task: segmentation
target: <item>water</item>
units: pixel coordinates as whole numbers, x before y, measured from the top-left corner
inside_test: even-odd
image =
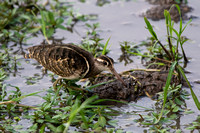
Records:
[[[109,56],[113,58],[117,63],[115,65],[116,70],[119,72],[136,68],[144,68],[140,61],[140,57],[130,57],[135,61],[125,67],[123,63],[118,63],[118,59],[121,53],[120,48],[120,42],[127,41],[138,43],[142,41],[147,39],[150,35],[147,29],[145,29],[145,23],[142,16],[140,17],[141,13],[153,6],[142,0],[138,0],[127,2],[112,2],[101,7],[96,6],[94,0],[89,0],[85,3],[75,2],[75,8],[78,8],[80,13],[87,14],[98,14],[98,19],[89,23],[99,22],[100,24],[101,34],[100,32],[101,38],[105,38],[104,42],[110,37],[111,37],[109,44],[111,45]],[[185,52],[191,59],[186,69],[188,71],[192,73],[186,75],[193,86],[193,89],[199,100],[200,98],[200,85],[193,82],[199,80],[200,80],[200,58],[199,54],[200,48],[200,13],[200,1],[194,0],[189,2],[189,6],[193,7],[194,10],[187,15],[192,15],[198,17],[192,21],[192,23],[185,29],[184,35],[190,39],[184,46]],[[19,87],[24,94],[26,94],[38,91],[44,90],[44,92],[40,94],[45,96],[45,89],[48,89],[52,84],[51,79],[47,74],[39,81],[32,85],[26,85],[25,76],[33,77],[35,73],[41,76],[42,74],[42,69],[37,69],[36,61],[32,60],[28,63],[24,61],[26,60],[20,55],[20,61],[24,69],[18,71],[17,76],[10,76],[6,82],[12,84]],[[78,43],[80,42],[82,37],[85,35],[86,29],[83,28],[83,23],[79,23],[74,27],[79,34],[75,33],[70,33],[66,31],[61,30],[57,30],[54,38],[65,38],[64,42],[69,43],[69,42]],[[125,115],[123,114],[115,118],[120,121],[119,127],[128,131],[141,132],[146,129],[139,127],[137,123],[133,122],[134,119],[138,118],[138,115]],[[184,125],[189,123],[196,119],[196,117],[200,114],[192,99],[186,101],[188,109],[189,108],[196,112],[189,115],[183,115],[180,119],[179,125],[184,129]],[[155,21],[150,21],[159,37],[163,43],[166,36],[165,20]],[[151,107],[154,105],[155,101],[150,100],[147,96],[138,100],[137,104],[146,107]],[[33,97],[29,97],[22,100],[22,104],[36,105],[40,103],[44,100]],[[28,43],[36,45],[40,44],[44,38],[41,36],[28,40]],[[135,108],[131,106],[124,106],[118,109],[126,112],[130,112],[135,111]],[[29,46],[23,46],[24,50]],[[184,132],[188,132],[188,130],[183,130]],[[179,25],[175,24],[176,28]],[[190,90],[186,88],[188,91]]]

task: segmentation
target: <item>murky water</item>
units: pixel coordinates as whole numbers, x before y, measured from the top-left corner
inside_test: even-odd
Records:
[[[130,57],[135,61],[125,67],[123,63],[118,63],[118,59],[121,53],[120,48],[120,42],[127,41],[138,43],[146,39],[151,36],[145,28],[145,24],[143,18],[139,16],[143,12],[153,6],[142,0],[138,0],[127,2],[112,2],[101,7],[96,6],[94,0],[89,0],[85,3],[76,2],[75,7],[79,9],[81,13],[86,14],[98,14],[98,18],[95,22],[100,22],[100,28],[102,31],[100,34],[102,38],[105,38],[105,42],[110,36],[111,52],[108,54],[117,62],[115,65],[116,70],[119,72],[135,68],[143,68],[139,57]],[[184,46],[186,53],[191,59],[186,69],[188,71],[192,73],[187,75],[193,86],[193,89],[199,100],[200,98],[200,85],[193,82],[200,79],[200,58],[199,54],[200,50],[200,0],[193,0],[189,1],[189,5],[195,9],[187,15],[193,15],[199,18],[194,19],[190,25],[185,29],[184,35],[190,39]],[[43,78],[32,85],[26,85],[26,77],[32,77],[36,74],[38,74],[40,78],[42,75],[42,70],[40,67],[39,70],[35,64],[39,64],[34,60],[30,60],[30,63],[25,62],[26,60],[20,55],[20,61],[22,64],[23,70],[19,70],[16,76],[11,76],[6,82],[19,87],[24,94],[40,91],[44,89],[48,89],[52,85],[51,78],[46,75]],[[86,29],[84,29],[82,23],[78,23],[75,27],[79,34],[73,33],[73,34],[66,31],[58,30],[55,35],[55,38],[65,38],[64,42],[69,43],[69,42],[78,43],[80,42],[82,37],[85,35]],[[133,120],[139,117],[136,115],[121,115],[115,118],[120,121],[119,127],[128,131],[141,132],[145,129],[138,126]],[[195,113],[194,114],[182,116],[180,120],[180,126],[183,126],[196,119],[197,115],[200,115],[200,113],[197,109],[192,99],[187,101],[187,107],[192,109]],[[159,37],[164,41],[166,33],[164,20],[158,21],[151,21],[150,21]],[[38,97],[29,97],[22,100],[22,104],[36,105],[42,102],[42,99],[38,99]],[[136,104],[146,107],[152,107],[155,102],[146,97],[139,99]],[[42,36],[30,39],[28,43],[36,45],[40,44],[44,38]],[[119,109],[125,112],[131,112],[136,110],[131,106],[124,106]],[[45,91],[40,94],[45,96]],[[23,46],[25,50],[29,46]],[[184,132],[188,132],[188,130],[183,130]],[[188,91],[190,90],[186,88]]]

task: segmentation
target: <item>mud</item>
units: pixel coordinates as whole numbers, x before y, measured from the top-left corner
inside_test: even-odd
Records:
[[[105,85],[102,85],[97,87],[93,89],[93,93],[94,92],[99,95],[99,98],[107,99],[124,100],[129,102],[131,101],[135,101],[142,96],[147,96],[153,99],[156,98],[158,92],[164,91],[162,90],[165,85],[168,74],[168,71],[151,70],[145,69],[147,70],[142,70],[129,72],[126,74],[121,75],[122,78],[126,84],[126,86],[123,85],[120,81],[116,80]],[[95,84],[115,79],[115,77],[111,75],[104,75],[100,74],[96,79],[92,80],[91,81],[92,84]],[[179,84],[179,82],[178,78],[174,74],[171,80],[171,84]]]
[[[182,2],[183,3],[177,3],[173,0],[147,0],[150,4],[154,4],[155,6],[156,7],[151,7],[153,8],[147,10],[142,16],[144,16],[155,21],[157,21],[165,18],[164,15],[164,10],[169,10],[171,17],[171,19],[175,21],[176,22],[178,22],[180,20],[180,16],[178,11],[176,7],[177,6],[175,6],[171,8],[172,5],[174,4],[178,4],[180,7],[182,18],[183,20],[187,20],[191,18],[194,18],[194,16],[187,17],[187,13],[192,11],[192,8],[190,7],[186,4]]]
[[[112,82],[94,88],[93,91],[96,94],[98,94],[99,98],[104,99],[124,100],[127,101],[133,101],[137,100],[141,92],[138,91],[141,91],[137,89],[139,84],[138,84],[136,80],[131,77],[122,77],[126,85],[125,87],[119,80],[116,80]],[[92,84],[98,84],[96,83],[106,82],[115,79],[115,77],[111,75],[102,75],[101,73],[101,75],[97,77],[93,82],[92,80]]]

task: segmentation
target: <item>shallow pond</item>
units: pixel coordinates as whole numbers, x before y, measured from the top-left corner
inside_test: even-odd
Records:
[[[86,14],[98,14],[98,19],[90,22],[100,22],[100,36],[105,39],[104,41],[110,37],[111,37],[109,44],[110,44],[110,50],[109,56],[113,58],[117,62],[115,65],[116,70],[119,72],[136,68],[145,68],[141,63],[140,57],[136,57],[132,56],[133,63],[124,66],[124,62],[119,62],[119,58],[121,54],[120,46],[120,42],[127,41],[133,42],[137,44],[147,39],[150,35],[148,31],[145,27],[144,19],[140,15],[148,9],[153,6],[149,4],[143,0],[137,0],[126,2],[119,1],[117,2],[112,2],[101,7],[95,5],[97,4],[93,0],[89,0],[84,3],[79,2],[75,2],[75,8],[79,9],[79,12]],[[193,86],[193,89],[199,100],[200,98],[200,85],[194,82],[199,80],[200,74],[199,67],[200,69],[200,55],[199,57],[200,45],[200,1],[198,0],[189,1],[189,5],[193,8],[192,12],[188,13],[188,16],[192,15],[197,17],[192,22],[186,29],[184,33],[185,36],[190,39],[184,46],[186,54],[191,58],[186,69],[191,74],[187,74],[188,77]],[[20,60],[22,69],[18,70],[16,74],[10,75],[9,79],[6,80],[6,82],[19,87],[23,93],[27,94],[49,88],[52,84],[50,77],[46,75],[42,78],[42,69],[39,65],[35,60],[27,60],[20,56]],[[83,28],[83,23],[78,23],[75,27],[76,32],[72,33],[65,31],[61,30],[57,30],[54,38],[65,38],[64,42],[68,43],[70,42],[79,43],[87,30]],[[124,114],[119,116],[114,119],[119,120],[119,127],[128,131],[135,132],[145,132],[145,128],[140,127],[133,120],[139,117],[136,115],[132,115]],[[186,101],[188,108],[196,112],[189,115],[185,115],[181,116],[180,121],[176,121],[174,124],[181,128],[185,132],[189,132],[189,130],[184,129],[184,125],[193,122],[200,113],[197,109],[194,103],[192,98]],[[164,43],[166,34],[165,20],[155,21],[150,21],[159,37]],[[150,108],[154,106],[155,101],[154,101],[147,97],[143,97],[136,102],[138,103],[132,103],[139,105]],[[29,97],[22,100],[22,104],[31,105],[36,105],[43,102],[42,100],[37,97]],[[28,43],[36,45],[40,44],[44,39],[41,35],[40,37],[29,39]],[[124,112],[128,112],[139,111],[131,106],[126,106],[119,107],[118,109]],[[40,80],[36,80],[33,85],[27,85],[26,82],[28,77],[34,77],[41,78]],[[24,50],[30,46],[23,46]],[[13,51],[17,50],[17,47],[13,47]],[[39,94],[45,95],[45,91]],[[176,27],[179,26],[175,23]],[[185,89],[189,92],[188,88]]]

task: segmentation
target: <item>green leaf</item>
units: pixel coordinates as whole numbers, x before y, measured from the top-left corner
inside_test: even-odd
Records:
[[[41,17],[41,23],[42,31],[44,35],[45,37],[46,35],[46,24],[44,18],[45,20],[44,13],[43,11],[40,11]]]
[[[100,124],[103,128],[106,124],[106,120],[105,117],[101,116],[100,116],[98,120],[99,126]]]
[[[179,128],[178,130],[177,128],[176,133],[182,133],[182,132]]]
[[[191,85],[186,76],[180,65],[177,66],[177,67],[180,73],[181,73],[189,87],[191,92],[191,94],[196,106],[198,109],[199,111],[200,109],[200,103],[192,88]]]
[[[183,113],[186,114],[191,114],[195,112],[191,110],[187,110]]]
[[[144,17],[144,20],[146,24],[147,28],[152,36],[155,40],[158,40],[157,36],[153,29],[151,24],[150,23],[147,19],[148,18]]]
[[[67,25],[71,25],[73,21],[73,19],[72,18],[68,18],[67,23]]]
[[[91,89],[99,86],[102,85],[109,83],[114,81],[115,80],[112,80],[108,81],[100,83],[87,87],[86,90],[90,91]]]
[[[25,95],[21,96],[17,98],[12,99],[11,101],[18,101],[29,96],[33,96],[39,93],[43,92],[44,91],[39,91],[37,92],[32,93]]]
[[[162,117],[166,102],[167,98],[168,89],[170,85],[172,76],[173,74],[173,72],[177,63],[177,61],[174,61],[171,66],[169,72],[167,79],[166,84],[164,88],[164,94],[163,105],[160,115],[159,113],[159,118],[157,122],[159,122],[159,121]]]
[[[40,11],[41,17],[41,22],[39,21],[41,25],[43,34],[45,38],[48,43],[49,45],[50,43],[47,36],[46,31],[46,27],[45,16],[45,12],[44,11]]]
[[[47,123],[47,127],[52,131],[55,132],[57,131],[58,132],[60,130],[56,130],[59,128],[56,128],[53,124]],[[62,126],[62,125],[61,124],[61,126]],[[60,127],[60,126],[59,125],[59,127]]]
[[[115,127],[119,124],[117,124],[118,120],[112,120],[108,121],[108,124],[114,127]]]
[[[90,122],[94,121],[94,117],[95,118],[97,114],[94,114],[94,115],[90,117],[89,122]]]
[[[114,133],[115,129],[116,128],[106,128],[106,133]]]
[[[137,53],[128,51],[126,52],[137,56],[138,56],[150,58],[153,58],[153,55],[145,55],[138,51]]]
[[[166,20],[166,25],[168,25],[169,19],[168,21],[169,16],[169,12],[166,10],[164,10],[165,22]]]
[[[55,28],[49,28],[47,34],[47,36],[48,38],[52,36],[53,35],[55,30],[53,29]]]
[[[177,118],[177,115],[176,114],[172,114],[171,116],[170,114],[170,119],[174,119],[173,120]]]
[[[45,131],[46,124],[43,124],[40,128],[40,129],[39,133],[44,133]]]
[[[55,22],[55,18],[53,12],[48,12],[48,16],[51,24],[54,24]]]
[[[64,26],[62,25],[58,25],[55,27],[59,28],[63,30],[67,30],[68,29]]]
[[[125,132],[121,129],[119,129],[115,132],[118,133],[122,133]]]
[[[178,38],[179,34],[178,31],[172,27],[172,29],[177,36]]]
[[[64,21],[64,19],[62,18],[58,18],[57,20],[56,18],[56,23],[57,25],[61,25]]]
[[[72,107],[72,110],[71,110],[69,118],[67,122],[66,124],[65,122],[65,126],[64,133],[67,133],[69,127],[72,122],[75,118],[75,117],[77,114],[78,113],[83,109],[87,107],[90,103],[96,99],[97,99],[98,96],[95,95],[87,99],[80,105],[79,104],[80,102],[78,98],[77,100],[76,98],[75,103]]]
[[[38,27],[34,28],[28,31],[29,33],[33,33],[38,32],[41,28],[42,27]]]
[[[111,37],[109,37],[108,40],[107,40],[102,52],[102,55],[105,55],[106,53],[106,49],[110,40]]]
[[[29,131],[36,132],[36,131],[38,128],[38,123],[36,123],[32,125],[29,129]]]
[[[20,18],[26,19],[30,21],[32,21],[31,17],[27,15],[23,14],[19,16],[22,17]]]
[[[180,22],[179,27],[179,33],[181,36],[182,30],[182,22],[181,13],[180,6],[176,4],[177,5],[175,5],[179,13],[180,19],[180,21],[179,24]]]
[[[187,127],[186,129],[191,130],[193,130],[197,128],[194,126],[189,126],[191,127]]]
[[[12,15],[10,16],[14,16],[16,13],[18,8],[16,6],[12,11]]]
[[[180,99],[176,97],[175,99],[175,103],[179,105],[184,105],[184,102],[180,100]]]
[[[51,103],[48,103],[46,104],[45,105],[43,108],[45,109],[42,110],[49,110],[47,109],[51,108]]]
[[[189,24],[191,23],[192,19],[190,19],[186,24],[182,30],[181,34],[183,32],[188,25]]]
[[[177,106],[176,105],[172,111],[173,112],[178,112],[179,111],[179,107]]]

